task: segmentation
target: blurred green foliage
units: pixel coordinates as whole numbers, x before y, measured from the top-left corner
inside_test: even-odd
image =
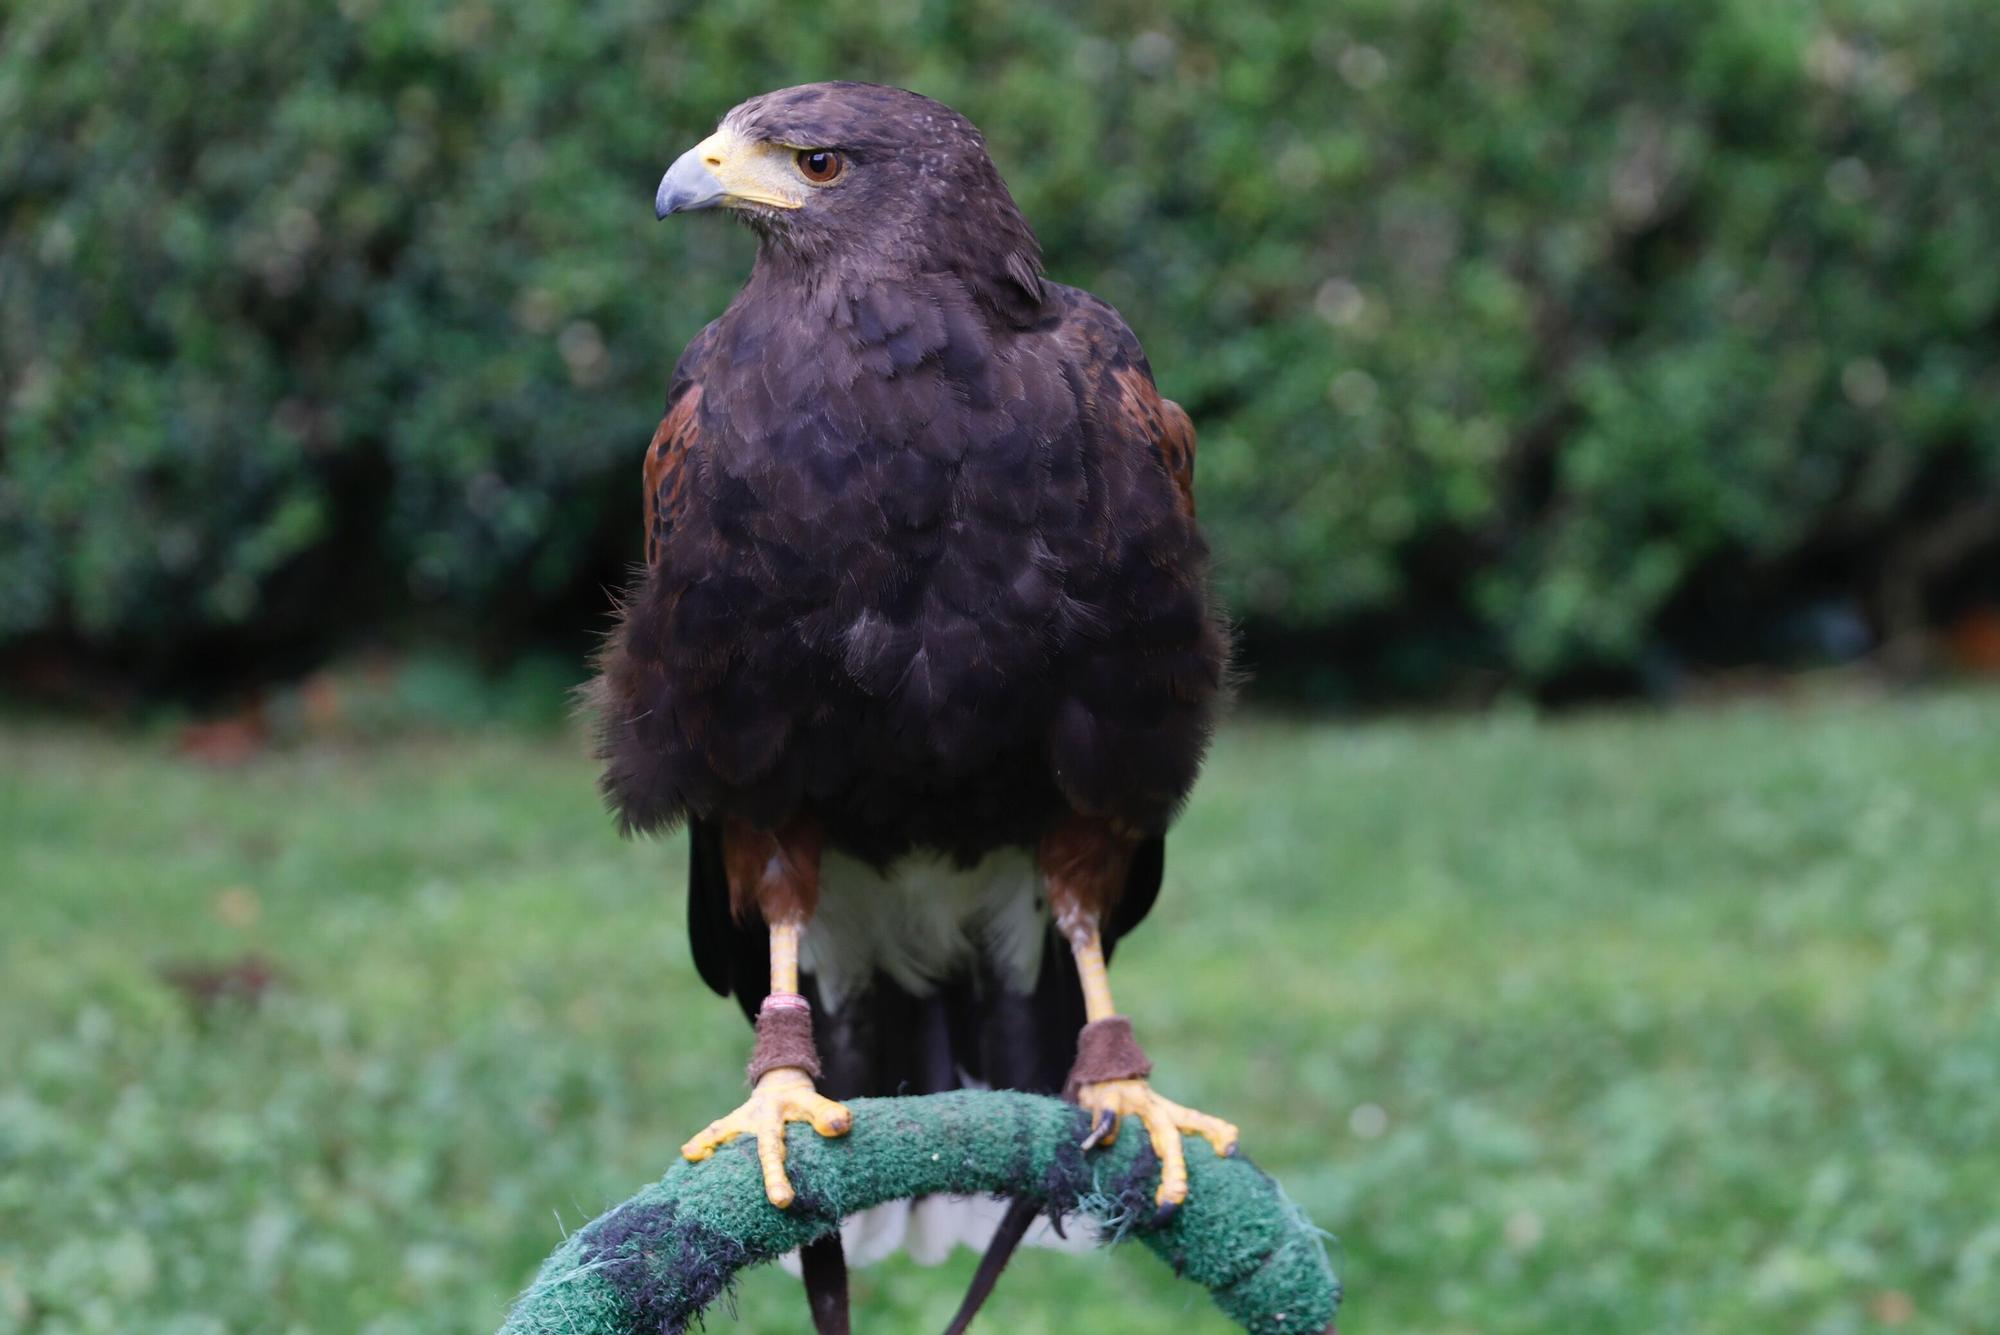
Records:
[[[1173,839],[1160,904],[1118,951],[1115,982],[1170,1095],[1237,1121],[1247,1149],[1338,1242],[1350,1327],[1404,1333],[1989,1331],[2000,1295],[2000,908],[1991,889],[2000,817],[2000,696],[1989,693],[1538,721],[1522,713],[1346,728],[1250,717],[1227,729]],[[361,1331],[374,1335],[490,1332],[556,1240],[667,1168],[683,1139],[738,1099],[750,1032],[734,1006],[706,991],[686,954],[679,845],[615,840],[575,741],[495,727],[367,745],[315,740],[228,770],[192,765],[128,737],[0,722],[0,1333]],[[1208,1299],[1139,1248],[1103,1256],[1021,1255],[983,1319],[992,1332],[1225,1331]],[[855,1273],[858,1329],[933,1332],[945,1326],[976,1260],[964,1250],[940,1271],[900,1261]],[[769,1267],[746,1275],[737,1325],[719,1311],[709,1331],[807,1332],[799,1284]],[[199,1002],[180,979],[250,954],[278,977],[259,1003]]]
[[[1052,273],[1113,300],[1202,430],[1198,487],[1230,604],[1254,624],[1300,631],[1369,627],[1417,684],[1440,657],[1493,664],[1527,680],[1640,661],[1680,642],[1687,615],[1739,607],[1753,625],[1832,591],[1883,623],[1993,538],[1968,502],[2000,492],[2000,272],[1989,256],[2000,227],[2000,9],[1983,0],[1353,1],[1336,5],[833,0],[814,6],[320,0],[18,1],[0,22],[0,446],[0,643],[37,635],[169,659],[218,644],[338,636],[387,616],[452,614],[503,639],[534,623],[588,624],[637,547],[637,466],[674,356],[747,271],[750,237],[707,219],[656,227],[647,208],[659,170],[737,100],[759,89],[828,76],[884,79],[937,95],[973,116],[1045,243]],[[1940,552],[1922,537],[1944,518],[1967,536]]]

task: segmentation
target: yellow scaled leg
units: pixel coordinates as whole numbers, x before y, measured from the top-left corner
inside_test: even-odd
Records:
[[[844,1104],[817,1094],[809,1071],[791,1065],[768,1069],[756,1083],[748,1100],[733,1112],[711,1124],[683,1145],[681,1153],[690,1162],[706,1161],[721,1146],[742,1135],[755,1136],[766,1195],[771,1204],[784,1210],[796,1197],[785,1170],[785,1126],[792,1122],[807,1122],[820,1136],[844,1136],[852,1126],[851,1114]],[[804,923],[795,917],[773,922],[770,929],[771,993],[795,993],[798,986],[798,946]]]
[[[1085,1083],[1078,1088],[1077,1103],[1091,1114],[1092,1129],[1083,1147],[1115,1143],[1121,1117],[1136,1116],[1145,1128],[1161,1167],[1155,1203],[1164,1212],[1170,1212],[1185,1201],[1189,1188],[1182,1136],[1191,1134],[1203,1136],[1218,1155],[1233,1155],[1239,1139],[1237,1126],[1178,1104],[1155,1093],[1145,1078],[1127,1078]],[[1061,914],[1058,922],[1072,946],[1084,994],[1087,1020],[1109,1019],[1115,1015],[1099,931],[1094,915],[1074,910]]]
[[[748,1101],[733,1112],[711,1124],[681,1147],[683,1156],[694,1163],[708,1159],[722,1145],[741,1135],[755,1135],[767,1199],[777,1208],[788,1208],[796,1196],[785,1171],[785,1124],[806,1121],[822,1136],[840,1136],[851,1128],[851,1114],[843,1104],[817,1094],[808,1071],[795,1067],[779,1067],[766,1072],[758,1081]]]

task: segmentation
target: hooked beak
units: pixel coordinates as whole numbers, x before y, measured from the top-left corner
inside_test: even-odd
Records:
[[[663,219],[674,213],[710,208],[722,202],[728,193],[723,183],[704,162],[704,146],[698,146],[682,154],[672,165],[662,179],[656,193],[655,204],[656,218]]]

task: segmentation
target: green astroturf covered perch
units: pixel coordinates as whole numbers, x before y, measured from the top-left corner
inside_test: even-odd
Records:
[[[766,1201],[752,1140],[740,1139],[703,1164],[675,1163],[664,1178],[570,1236],[544,1265],[507,1320],[501,1335],[616,1335],[685,1330],[743,1267],[768,1261],[834,1230],[844,1216],[887,1201],[931,1193],[1030,1195],[1056,1213],[1080,1211],[1096,1218],[1109,1239],[1137,1238],[1185,1277],[1208,1288],[1223,1312],[1255,1332],[1321,1332],[1329,1329],[1341,1294],[1319,1233],[1261,1170],[1242,1157],[1218,1158],[1196,1137],[1187,1144],[1190,1197],[1167,1225],[1150,1228],[1158,1164],[1141,1128],[1131,1121],[1113,1146],[1081,1151],[1087,1120],[1078,1108],[1050,1097],[1009,1092],[959,1091],[923,1097],[848,1100],[855,1122],[846,1137],[825,1140],[801,1124],[788,1132],[788,1170],[798,1198],[783,1212]]]

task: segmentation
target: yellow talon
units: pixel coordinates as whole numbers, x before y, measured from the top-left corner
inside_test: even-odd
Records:
[[[779,1209],[787,1208],[796,1197],[785,1171],[785,1125],[791,1122],[809,1122],[821,1136],[842,1136],[851,1128],[851,1115],[845,1105],[817,1094],[809,1072],[793,1066],[770,1069],[759,1079],[746,1103],[710,1125],[682,1146],[682,1156],[694,1163],[710,1158],[720,1146],[742,1135],[755,1135],[767,1199]]]
[[[1233,1124],[1185,1107],[1156,1094],[1143,1077],[1087,1083],[1078,1088],[1078,1104],[1091,1115],[1093,1129],[1084,1146],[1115,1143],[1121,1117],[1136,1116],[1146,1129],[1160,1165],[1160,1182],[1154,1201],[1162,1208],[1178,1207],[1188,1195],[1188,1182],[1182,1135],[1195,1133],[1207,1140],[1218,1156],[1234,1153],[1240,1132]]]

